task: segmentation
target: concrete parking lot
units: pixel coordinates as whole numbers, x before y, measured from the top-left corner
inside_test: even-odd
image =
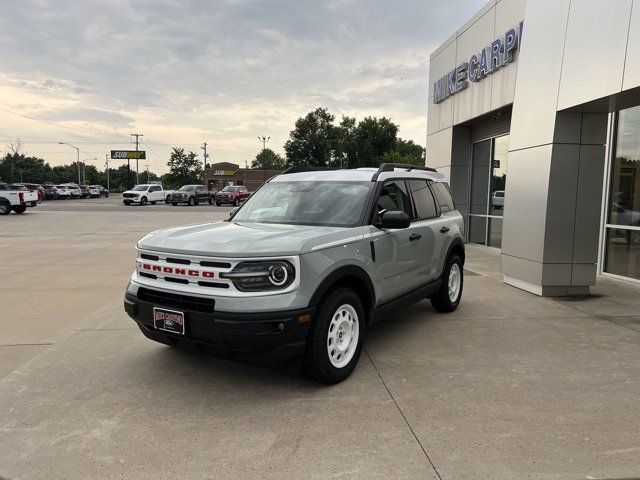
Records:
[[[501,283],[498,251],[469,247],[463,302],[452,315],[437,314],[425,300],[370,329],[355,375],[341,384],[325,388],[305,378],[178,351],[145,339],[122,309],[122,295],[134,264],[136,239],[156,228],[225,218],[229,209],[203,205],[194,208],[165,206],[125,207],[113,199],[48,202],[23,214],[0,217],[0,266],[3,280],[0,298],[0,476],[12,479],[201,478],[364,478],[441,479],[486,478],[612,479],[640,477],[640,287],[602,278],[589,298],[542,299]]]

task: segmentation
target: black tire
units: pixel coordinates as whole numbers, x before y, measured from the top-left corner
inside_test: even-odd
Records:
[[[193,197],[189,197],[188,201],[188,205],[191,206],[195,206],[196,204],[195,198]]]
[[[348,378],[356,367],[362,348],[365,331],[366,317],[361,300],[357,294],[349,288],[342,287],[330,292],[321,302],[315,314],[309,335],[302,368],[312,377],[321,383],[330,384],[338,383]],[[331,324],[332,320],[340,308],[347,305],[354,309],[357,315],[358,333],[357,343],[352,357],[344,366],[338,367],[333,364],[330,358],[328,343]]]
[[[17,214],[23,214],[26,210],[27,209],[26,205],[18,205],[20,206],[16,206],[12,207],[12,210]]]
[[[221,205],[221,203],[219,202],[217,202],[215,203],[217,207],[220,207]]]
[[[239,200],[240,199],[236,198],[233,203],[233,206],[237,207],[238,205],[239,207]]]
[[[168,195],[165,199],[165,204],[167,204],[171,203],[170,200],[170,196]]]
[[[0,201],[0,215],[9,215],[11,211],[11,206],[8,202],[4,201]]]
[[[142,197],[140,201],[140,205],[143,206],[145,206],[147,203],[147,199],[146,197]]]
[[[444,271],[442,275],[442,284],[438,291],[430,298],[432,305],[437,312],[446,313],[452,312],[457,309],[462,296],[464,280],[463,265],[461,258],[456,254],[450,256],[447,260]],[[457,296],[452,300],[449,289],[449,283],[450,277],[455,268],[456,265],[459,273],[459,288],[457,291]]]
[[[177,206],[179,204],[176,202],[171,202],[172,207],[173,206]]]

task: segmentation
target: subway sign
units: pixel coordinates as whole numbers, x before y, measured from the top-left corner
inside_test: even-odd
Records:
[[[235,170],[215,170],[213,173],[214,176],[235,176],[237,173],[237,171]]]
[[[146,160],[146,151],[118,150],[111,150],[111,159],[129,160],[133,159],[137,159]]]
[[[520,48],[523,28],[523,20],[518,26],[511,28],[505,32],[504,36],[493,41],[490,46],[483,48],[479,54],[473,54],[467,62],[461,64],[434,83],[434,89],[433,102],[437,104],[442,102],[453,95],[467,88],[470,82],[477,82],[513,61]]]

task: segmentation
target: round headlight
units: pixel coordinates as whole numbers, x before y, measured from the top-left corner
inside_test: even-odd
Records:
[[[283,285],[287,282],[289,274],[287,270],[284,266],[280,265],[275,265],[270,268],[269,275],[269,279],[275,286],[279,286]]]

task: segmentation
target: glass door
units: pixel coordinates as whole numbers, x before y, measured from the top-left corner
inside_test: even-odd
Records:
[[[604,244],[604,272],[633,279],[640,280],[640,129],[640,106],[619,111],[609,181],[608,204],[607,208]]]
[[[502,237],[503,214],[505,205],[505,190],[508,160],[509,135],[502,136],[474,143],[472,149],[470,206],[469,215],[468,242],[500,248]]]

